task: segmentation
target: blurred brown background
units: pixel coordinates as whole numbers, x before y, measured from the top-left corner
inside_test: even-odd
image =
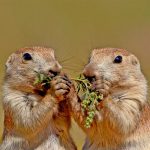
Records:
[[[4,64],[9,55],[20,47],[31,46],[35,46],[33,45],[51,47],[55,49],[57,58],[61,61],[63,66],[70,75],[74,76],[79,73],[86,62],[91,49],[101,47],[113,47],[126,48],[138,56],[141,62],[143,71],[149,81],[150,77],[150,60],[149,56],[150,52],[150,1],[148,0],[76,0],[28,0],[24,1],[16,0],[0,0],[0,83],[2,84],[4,72]],[[84,136],[76,125],[74,125],[72,131],[73,136],[80,150],[83,142]],[[0,107],[0,122],[1,126],[0,131],[0,135],[2,132],[3,120],[2,107]]]

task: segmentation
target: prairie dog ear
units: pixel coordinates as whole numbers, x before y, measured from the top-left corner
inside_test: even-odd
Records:
[[[51,49],[51,54],[54,59],[55,57],[55,53],[53,49]]]
[[[14,61],[15,59],[15,55],[13,54],[9,56],[7,60],[5,65],[6,67],[6,69],[8,69]]]
[[[131,58],[129,59],[131,59],[131,63],[134,65],[139,65],[139,61],[136,56],[132,55],[131,54]]]

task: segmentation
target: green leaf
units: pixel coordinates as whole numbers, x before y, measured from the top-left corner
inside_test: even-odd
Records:
[[[76,79],[72,79],[76,82],[77,86],[77,93],[82,93],[82,97],[83,97],[81,104],[82,110],[85,116],[86,116],[85,121],[85,126],[86,128],[90,128],[92,123],[95,116],[96,110],[97,107],[95,107],[99,104],[99,100],[102,100],[103,99],[103,95],[96,91],[92,91],[91,88],[91,84],[81,73]]]
[[[35,72],[37,75],[33,84],[35,85],[40,84],[45,85],[46,84],[50,84],[50,82],[52,79],[52,78],[42,73],[36,72]]]

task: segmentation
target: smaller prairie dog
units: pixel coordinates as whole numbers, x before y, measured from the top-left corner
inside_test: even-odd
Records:
[[[135,56],[129,52],[123,49],[111,48],[106,48],[102,49],[94,49],[91,54],[89,62],[85,67],[83,71],[84,76],[92,83],[93,88],[103,94],[104,98],[100,103],[98,108],[91,128],[87,129],[84,127],[84,123],[85,117],[81,110],[81,104],[76,95],[72,89],[72,97],[75,98],[70,99],[72,111],[74,118],[81,127],[86,133],[87,137],[84,145],[83,150],[150,150],[150,109],[147,98],[147,83],[144,76],[141,71],[140,66],[139,60]]]
[[[7,61],[6,66],[6,72],[5,79],[3,87],[3,104],[5,116],[4,121],[4,128],[3,141],[0,146],[0,150],[76,150],[76,147],[69,133],[70,126],[71,122],[68,107],[64,95],[68,93],[68,86],[70,83],[65,77],[55,76],[60,72],[62,68],[55,58],[54,54],[54,50],[50,48],[38,47],[32,47],[30,48],[23,48],[17,51],[10,56]],[[54,77],[51,83],[51,88],[47,90],[47,93],[38,92],[33,83],[36,77],[36,72],[47,74]]]

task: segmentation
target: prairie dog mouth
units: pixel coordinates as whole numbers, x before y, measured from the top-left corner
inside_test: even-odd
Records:
[[[90,76],[84,75],[85,78],[91,83],[95,82],[96,81],[96,77],[94,76]]]
[[[60,72],[51,70],[50,69],[47,75],[51,77],[52,77],[56,76],[60,74]]]

